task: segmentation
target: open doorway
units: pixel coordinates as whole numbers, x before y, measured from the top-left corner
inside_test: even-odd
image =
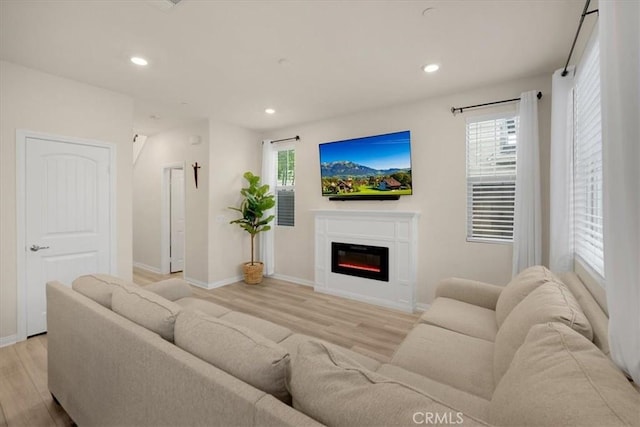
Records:
[[[165,166],[163,169],[163,189],[162,256],[161,265],[163,274],[170,274],[183,272],[185,267],[185,192],[184,165],[180,163]]]
[[[170,171],[170,273],[182,272],[184,269],[185,229],[184,182],[184,169],[172,168]]]

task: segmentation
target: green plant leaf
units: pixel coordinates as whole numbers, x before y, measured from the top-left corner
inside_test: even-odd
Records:
[[[272,226],[266,225],[275,218],[275,214],[265,217],[265,212],[274,207],[276,203],[275,196],[269,192],[269,185],[266,184],[260,185],[260,177],[255,175],[252,172],[248,171],[243,174],[244,179],[248,182],[248,186],[241,189],[240,193],[243,198],[239,207],[229,207],[229,209],[239,212],[242,218],[230,221],[230,224],[236,224],[246,231],[253,237],[260,232],[270,230]]]

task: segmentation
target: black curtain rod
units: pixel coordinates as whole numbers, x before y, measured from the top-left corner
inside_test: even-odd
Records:
[[[301,139],[300,138],[297,134],[295,137],[286,138],[277,140],[272,140],[271,143],[284,142],[284,141],[295,140],[297,141]]]
[[[562,72],[561,76],[565,77],[568,73],[567,69],[574,50],[575,46],[583,24],[585,17],[593,13],[598,13],[599,10],[597,9],[591,11],[587,11],[590,4],[590,0],[586,0],[584,8],[580,18],[579,25],[572,44],[566,63]]]
[[[493,105],[498,104],[513,102],[519,101],[522,98],[514,98],[510,99],[479,104],[463,107],[451,107],[451,111],[454,116],[457,111],[461,113],[468,109],[476,108]],[[538,100],[542,98],[542,92],[538,92],[536,96]]]

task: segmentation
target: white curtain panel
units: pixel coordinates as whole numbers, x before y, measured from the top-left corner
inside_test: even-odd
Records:
[[[264,264],[264,275],[269,276],[274,274],[275,270],[275,259],[274,232],[275,220],[270,224],[272,229],[259,234],[259,258]],[[276,185],[275,160],[275,151],[270,140],[263,141],[261,180],[262,184],[269,184],[270,192],[274,193]],[[271,209],[266,212],[266,216],[275,214],[275,209]]]
[[[553,74],[552,81],[551,141],[550,146],[550,217],[549,266],[552,271],[559,272],[573,271],[574,250],[573,245],[573,215],[571,202],[572,198],[573,176],[573,88],[575,66],[570,66],[566,76],[562,76],[563,69],[558,70]]]
[[[610,315],[609,336],[612,359],[640,385],[640,106],[640,1],[604,1],[599,2],[601,70],[604,204],[604,239],[606,292]]]
[[[519,124],[516,151],[516,187],[514,217],[513,272],[514,276],[527,267],[541,264],[541,210],[538,117],[538,106],[537,91],[530,91],[521,94],[521,99],[519,105]]]

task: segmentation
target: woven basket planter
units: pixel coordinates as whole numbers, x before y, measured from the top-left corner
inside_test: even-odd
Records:
[[[264,266],[262,262],[255,262],[252,266],[251,263],[246,263],[243,265],[244,281],[247,284],[253,285],[261,283],[263,278],[263,268]]]

